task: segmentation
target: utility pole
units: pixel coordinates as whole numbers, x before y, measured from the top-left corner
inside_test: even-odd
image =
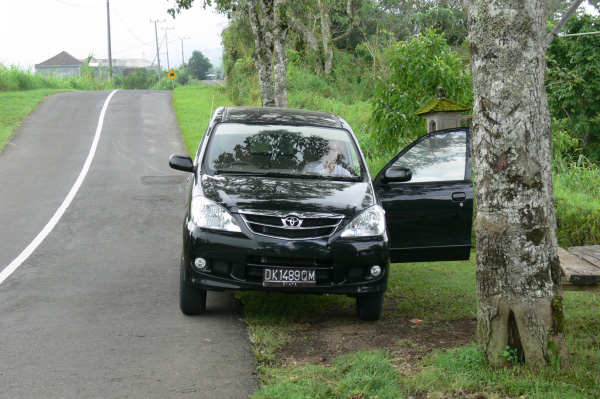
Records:
[[[169,56],[168,49],[168,44],[169,46],[168,39],[168,30],[172,30],[175,28],[165,28],[161,27],[161,29],[165,31],[165,37],[166,51],[167,57],[168,69],[170,70]]]
[[[185,39],[189,39],[189,37],[180,37],[181,44],[182,58],[182,64],[185,69],[185,60],[184,55],[183,40]]]
[[[107,22],[108,42],[108,51],[109,71],[109,78],[112,79],[112,61],[111,46],[111,42],[110,21],[109,0],[106,1],[107,13]]]
[[[159,83],[161,80],[161,69],[160,64],[159,47],[157,31],[157,23],[160,22],[165,22],[165,20],[150,20],[151,23],[152,21],[155,25],[156,46],[156,51],[158,67],[158,75]]]

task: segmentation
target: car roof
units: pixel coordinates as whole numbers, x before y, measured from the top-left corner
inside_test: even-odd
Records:
[[[222,107],[216,110],[214,120],[217,122],[225,122],[255,124],[278,125],[291,125],[312,126],[342,128],[350,128],[343,119],[336,115],[329,113],[297,109],[269,107],[253,107],[243,106],[241,107]]]

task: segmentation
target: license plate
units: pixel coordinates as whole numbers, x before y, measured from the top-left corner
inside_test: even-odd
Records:
[[[316,283],[316,271],[313,269],[303,269],[285,268],[281,269],[265,268],[263,272],[263,286],[268,287],[297,287],[314,286]]]

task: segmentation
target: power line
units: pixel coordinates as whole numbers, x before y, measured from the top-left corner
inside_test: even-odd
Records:
[[[96,8],[103,7],[103,5],[83,5],[75,4],[60,0],[54,0],[57,2],[68,5],[77,7],[86,8]]]
[[[133,37],[143,44],[147,44],[142,40],[137,37],[128,26],[118,12],[118,11],[113,5],[112,9],[116,14],[125,27]]]
[[[132,50],[143,46],[151,46],[154,42],[155,41],[152,41],[148,42],[125,49],[117,51],[113,51],[113,54],[117,54]],[[100,57],[101,58],[105,56],[103,55],[99,55],[96,57]],[[156,58],[156,55],[155,56]]]

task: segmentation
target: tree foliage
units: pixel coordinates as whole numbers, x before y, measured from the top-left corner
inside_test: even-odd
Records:
[[[194,78],[199,80],[206,79],[206,76],[212,67],[212,65],[208,59],[198,50],[194,50],[188,62],[187,67],[190,73]]]
[[[378,83],[375,97],[373,117],[379,132],[379,140],[385,149],[396,149],[405,139],[417,137],[426,132],[424,120],[421,116],[416,116],[415,112],[434,99],[438,86],[444,87],[449,99],[468,105],[472,104],[472,79],[464,59],[449,46],[444,36],[429,30],[424,37],[417,37],[405,42],[400,42],[391,49],[389,65],[390,71],[389,76]]]
[[[568,131],[571,136],[579,138],[585,155],[595,161],[600,161],[600,35],[589,35],[585,36],[566,37],[554,40],[548,51],[548,65],[547,84],[549,105],[553,116],[559,119],[567,119],[569,123]],[[600,16],[593,16],[586,14],[580,14],[569,21],[562,33],[568,34],[600,31]]]

